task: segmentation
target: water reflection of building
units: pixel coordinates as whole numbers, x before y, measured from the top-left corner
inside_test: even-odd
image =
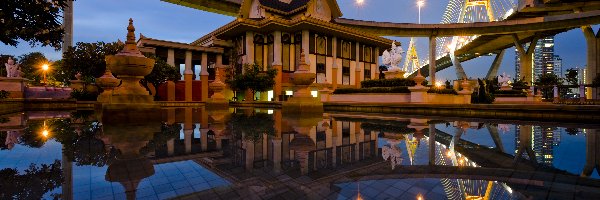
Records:
[[[532,135],[532,141],[528,141],[531,143],[531,147],[535,155],[535,161],[541,164],[549,166],[553,166],[554,156],[554,148],[560,144],[560,140],[561,130],[557,128],[549,127],[536,126],[532,126],[530,134]],[[517,125],[515,135],[515,152],[516,154],[519,147],[521,135],[525,133],[520,129],[524,128],[520,125]],[[524,154],[523,157],[529,159],[529,155]]]

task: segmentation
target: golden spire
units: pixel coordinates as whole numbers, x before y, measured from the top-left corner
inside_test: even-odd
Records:
[[[135,28],[133,24],[133,20],[131,17],[129,20],[129,24],[127,28],[127,32],[128,31],[124,49],[117,54],[118,55],[124,55],[126,54],[130,56],[144,57],[141,53],[137,47],[135,33]]]

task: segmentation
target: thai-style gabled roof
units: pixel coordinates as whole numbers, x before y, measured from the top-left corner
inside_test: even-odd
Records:
[[[310,0],[292,0],[288,3],[278,0],[259,0],[260,3],[262,7],[268,10],[276,11],[285,13],[289,13],[293,11],[296,11],[301,9],[306,8],[307,4]]]
[[[198,45],[214,37],[225,39],[225,38],[220,37],[227,34],[232,34],[231,31],[235,31],[238,32],[244,30],[255,29],[254,31],[260,30],[275,29],[282,31],[287,31],[284,29],[298,29],[321,30],[326,30],[332,34],[336,34],[343,38],[360,38],[371,43],[389,46],[392,40],[366,33],[357,30],[346,26],[317,19],[310,17],[301,17],[293,19],[286,19],[273,17],[258,20],[250,19],[245,19],[239,18],[225,25],[206,35],[191,43],[193,45]]]

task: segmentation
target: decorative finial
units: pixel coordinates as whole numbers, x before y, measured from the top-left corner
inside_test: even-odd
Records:
[[[304,50],[305,49],[301,48],[300,63],[300,65],[305,65],[306,63]]]
[[[144,57],[137,47],[137,44],[135,34],[135,28],[133,24],[133,19],[129,18],[129,24],[127,28],[128,31],[124,49],[119,53],[119,55],[128,54],[133,56]]]
[[[133,25],[133,21],[131,17],[129,20],[129,24],[127,28],[128,31],[126,44],[135,44],[135,27]]]

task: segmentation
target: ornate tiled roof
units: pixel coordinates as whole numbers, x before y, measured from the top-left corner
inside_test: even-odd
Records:
[[[276,11],[278,11],[284,13],[289,13],[303,8],[307,6],[307,5],[310,0],[292,0],[288,3],[278,0],[259,0],[260,4],[266,9],[270,9]]]
[[[335,30],[350,35],[367,39],[371,41],[387,44],[391,44],[392,40],[386,38],[380,37],[359,31],[355,29],[342,25],[308,17],[304,17],[288,20],[290,19],[285,19],[273,17],[269,18],[265,18],[260,20],[246,20],[239,18],[225,25],[206,35],[191,43],[193,45],[197,45],[210,38],[214,36],[217,37],[221,34],[228,31],[237,26],[244,25],[257,28],[262,28],[268,25],[273,24],[277,24],[286,27],[291,27],[296,26],[300,24],[306,24],[312,26],[316,28],[323,28],[331,30]]]

